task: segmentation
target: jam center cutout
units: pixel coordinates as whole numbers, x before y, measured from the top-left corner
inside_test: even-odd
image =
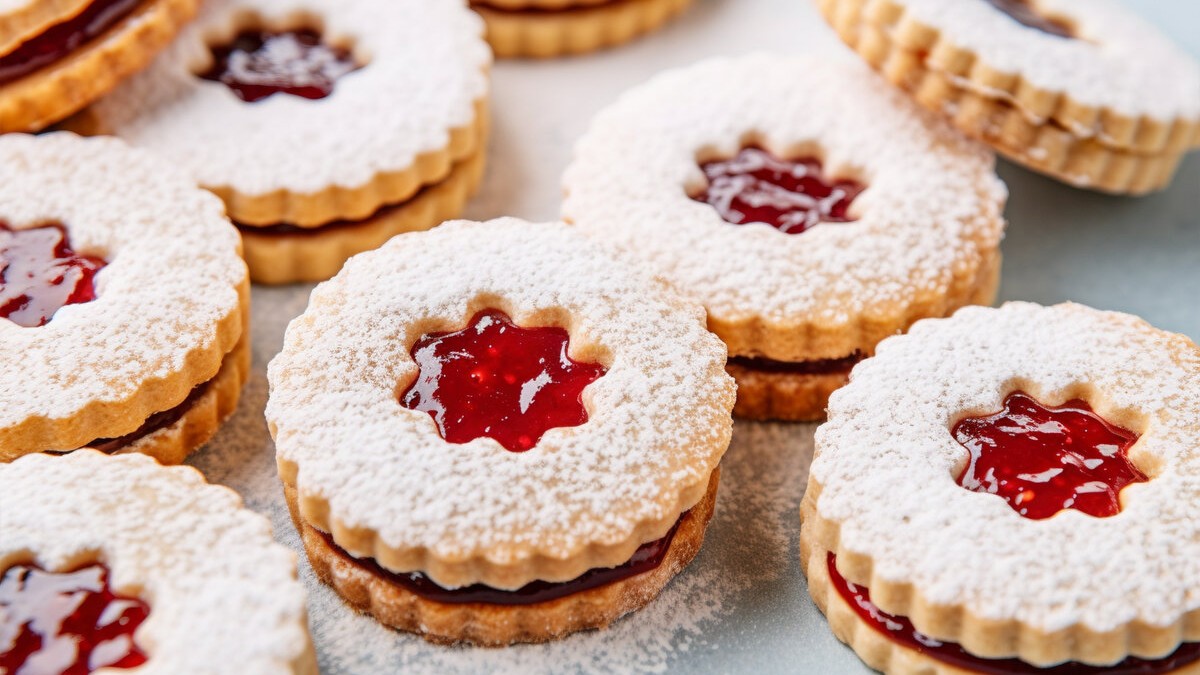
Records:
[[[600,364],[576,362],[568,356],[569,338],[567,330],[557,327],[524,328],[514,324],[507,315],[494,309],[477,312],[467,327],[459,331],[426,335],[417,341],[410,352],[420,371],[415,381],[399,398],[405,408],[430,413],[445,441],[460,444],[485,436],[497,441],[510,452],[524,452],[534,447],[548,429],[582,425],[589,417],[581,399],[583,390],[607,372]]]
[[[985,0],[990,4],[1019,23],[1023,25],[1057,37],[1068,38],[1075,37],[1071,26],[1065,21],[1044,15],[1031,5],[1030,0]]]
[[[804,157],[790,160],[780,159],[764,149],[752,146],[743,149],[733,158],[702,163],[700,167],[708,179],[708,187],[692,199],[710,204],[730,224],[766,223],[786,234],[800,234],[822,223],[843,223],[857,220],[848,214],[849,207],[866,186],[851,179],[829,180],[823,173],[821,161],[814,157]]]
[[[210,69],[199,75],[203,79],[220,82],[227,86],[243,101],[253,103],[279,93],[315,100],[326,98],[333,93],[337,80],[362,67],[355,59],[349,48],[327,44],[319,31],[308,27],[293,30],[271,31],[256,29],[243,30],[228,44],[212,48],[213,63]]]
[[[56,63],[111,29],[132,13],[141,4],[142,0],[94,0],[78,14],[71,18],[51,26],[39,34],[30,38],[12,51],[0,58],[0,86],[31,74]]]
[[[970,460],[957,482],[968,490],[1002,496],[1022,517],[1037,520],[1048,518],[1065,509],[1073,509],[1097,517],[1109,517],[1121,512],[1119,494],[1125,486],[1150,480],[1128,458],[1127,451],[1138,439],[1138,434],[1109,423],[1094,412],[1086,402],[1077,399],[1058,407],[1046,407],[1025,393],[1017,392],[1006,397],[1003,410],[992,415],[962,419],[952,430],[955,439],[969,451]]]
[[[1113,666],[1090,666],[1073,661],[1050,667],[1037,667],[1015,658],[999,659],[985,659],[971,654],[956,643],[939,641],[918,631],[908,618],[883,612],[872,602],[867,588],[853,584],[840,575],[836,568],[836,556],[830,552],[827,557],[827,567],[832,585],[849,607],[871,628],[901,646],[965,671],[994,675],[1100,675],[1157,675],[1175,672],[1187,665],[1200,660],[1200,643],[1184,643],[1171,655],[1161,659],[1149,660],[1131,657]]]
[[[0,316],[24,327],[44,326],[62,306],[90,302],[96,298],[94,280],[96,273],[106,265],[105,261],[97,257],[81,255],[72,250],[66,228],[57,224],[25,229],[14,229],[0,222]]]
[[[69,573],[52,573],[32,566],[20,565],[9,568],[0,579],[0,635],[13,636],[7,644],[0,644],[0,673],[47,672],[80,675],[102,668],[134,668],[145,663],[148,657],[134,641],[134,632],[150,613],[149,605],[139,599],[115,594],[108,585],[108,569],[102,565],[94,564]]]

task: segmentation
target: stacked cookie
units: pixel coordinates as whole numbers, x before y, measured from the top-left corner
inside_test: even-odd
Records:
[[[471,7],[483,17],[487,25],[487,38],[498,58],[522,57],[545,58],[590,52],[624,43],[656,29],[689,6],[693,0],[471,0]]]

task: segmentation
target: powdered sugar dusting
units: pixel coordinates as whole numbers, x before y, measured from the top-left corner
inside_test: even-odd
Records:
[[[950,319],[921,321],[905,336],[884,340],[875,356],[854,369],[850,384],[831,397],[828,423],[818,430],[812,476],[823,488],[816,507],[823,518],[841,524],[841,549],[872,557],[878,577],[899,583],[912,583],[930,605],[963,606],[971,615],[994,620],[1014,619],[1048,633],[1080,624],[1098,632],[1114,630],[1136,620],[1152,626],[1169,626],[1200,606],[1200,442],[1200,350],[1185,337],[1157,331],[1134,317],[1069,304],[1049,307],[1012,302],[998,310],[968,307]],[[1095,518],[1070,510],[1046,520],[1023,519],[1002,499],[965,490],[954,481],[968,457],[949,432],[959,418],[1001,410],[1004,396],[1017,388],[1052,406],[1082,395],[1100,415],[1142,434],[1129,455],[1152,479],[1122,491],[1123,512],[1109,518]],[[1000,573],[980,574],[978,564],[984,555]]]
[[[281,465],[298,466],[297,485],[303,496],[318,496],[331,505],[330,521],[371,530],[385,546],[405,553],[424,549],[437,559],[479,561],[514,568],[537,556],[568,561],[594,545],[625,545],[644,523],[670,522],[693,504],[681,500],[703,486],[727,447],[734,385],[724,371],[725,346],[706,330],[702,311],[565,226],[504,219],[483,223],[452,222],[429,232],[399,236],[380,249],[353,258],[338,276],[314,290],[308,311],[289,325],[282,353],[270,364],[271,397],[266,408]],[[396,395],[418,372],[408,350],[425,333],[460,329],[475,312],[487,308],[501,309],[521,326],[559,315],[571,333],[570,354],[578,361],[602,360],[609,371],[583,392],[590,419],[581,426],[550,429],[528,453],[509,453],[490,437],[448,446],[427,414],[401,408]],[[529,580],[507,577],[500,587],[519,586]],[[463,577],[438,582],[450,586],[472,583]],[[477,563],[463,574],[486,575]]]
[[[246,275],[237,232],[224,217],[220,200],[198,188],[179,171],[114,139],[84,139],[63,133],[40,136],[6,135],[0,139],[0,218],[16,228],[59,222],[66,226],[72,247],[81,254],[100,256],[109,262],[96,276],[97,300],[63,307],[45,327],[28,328],[0,319],[0,427],[12,426],[34,416],[63,420],[93,401],[128,398],[150,379],[164,377],[179,370],[190,351],[209,348],[216,338],[216,324],[239,309],[238,289]]]
[[[1002,234],[1005,187],[995,176],[993,154],[920,109],[860,64],[813,57],[777,57],[761,54],[733,59],[716,59],[661,75],[627,93],[595,119],[563,181],[567,194],[562,213],[584,230],[646,261],[684,292],[702,302],[713,317],[730,322],[755,315],[777,322],[807,319],[827,324],[847,323],[863,315],[889,316],[921,298],[944,296],[955,276],[981,264],[982,252],[997,246]],[[764,224],[732,227],[711,207],[688,197],[706,184],[697,158],[732,157],[746,144],[761,144],[778,157],[797,151],[822,158],[826,176],[856,178],[868,186],[849,209],[857,222],[824,224],[792,237]]]
[[[482,22],[462,1],[381,0],[207,0],[200,15],[146,71],[124,83],[93,107],[103,127],[139,146],[150,148],[186,168],[204,186],[230,186],[244,194],[259,195],[283,189],[298,193],[318,192],[330,186],[358,187],[369,183],[377,173],[408,169],[419,153],[439,151],[449,145],[451,129],[470,126],[475,116],[474,102],[486,95],[490,52],[482,37]],[[315,16],[327,41],[349,40],[356,54],[366,56],[367,66],[344,76],[331,96],[318,102],[279,94],[253,104],[242,102],[225,85],[196,77],[196,70],[211,62],[206,37],[231,31],[237,16],[256,12],[270,27],[298,16]]]
[[[101,561],[111,569],[110,583],[118,594],[123,588],[150,604],[150,614],[136,635],[152,658],[137,672],[171,674],[236,672],[260,674],[293,672],[293,664],[303,658],[310,643],[305,624],[305,593],[295,574],[297,556],[273,541],[267,519],[242,508],[235,492],[207,484],[194,468],[163,468],[150,458],[136,454],[111,457],[87,449],[64,457],[30,455],[0,468],[0,571],[12,564],[30,562],[51,571],[65,570],[83,563]]]
[[[1062,92],[1083,105],[1106,107],[1130,116],[1144,115],[1167,121],[1179,118],[1200,119],[1200,64],[1135,12],[1111,0],[1036,0],[1031,4],[1048,17],[1066,19],[1074,28],[1079,39],[1064,39],[1024,26],[982,0],[892,0],[921,22],[940,31],[944,39],[976,53],[985,64],[998,71],[1020,75],[1036,87],[1052,92]]]

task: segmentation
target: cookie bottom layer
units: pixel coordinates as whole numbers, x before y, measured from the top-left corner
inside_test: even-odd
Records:
[[[848,382],[849,371],[816,374],[768,372],[730,363],[725,368],[737,383],[737,397],[733,413],[737,417],[758,421],[773,420],[803,422],[812,422],[824,420],[830,395]]]
[[[597,588],[580,592],[555,600],[528,605],[452,604],[428,600],[373,573],[345,553],[331,546],[323,535],[298,517],[296,489],[285,486],[284,491],[294,521],[301,534],[308,557],[318,577],[334,589],[354,608],[372,615],[382,623],[397,629],[418,634],[427,640],[438,643],[469,643],[486,646],[503,646],[517,643],[546,642],[580,631],[605,627],[624,615],[644,607],[694,558],[702,545],[706,528],[714,510],[720,475],[719,467],[712,473],[705,496],[690,510],[681,516],[677,530],[661,564],[653,570]]]
[[[468,199],[480,185],[485,169],[487,152],[482,147],[473,156],[455,165],[448,176],[440,182],[426,187],[409,200],[400,204],[385,207],[373,216],[363,221],[342,223],[304,230],[293,228],[283,231],[268,227],[262,228],[239,226],[251,279],[256,283],[273,284],[322,281],[336,274],[348,258],[356,254],[377,248],[398,234],[429,229],[460,214]]]
[[[693,0],[611,0],[600,4],[560,9],[534,10],[508,10],[491,6],[485,1],[473,1],[470,6],[484,18],[487,28],[487,38],[497,58],[547,58],[582,54],[620,45],[657,29],[689,6]]]
[[[78,48],[75,52],[37,72],[0,87],[0,133],[38,131],[73,114],[107,93],[121,81],[145,67],[195,13],[198,4],[197,0],[146,0],[128,16],[106,32]]]

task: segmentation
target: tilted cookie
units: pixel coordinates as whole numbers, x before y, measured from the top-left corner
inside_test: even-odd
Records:
[[[564,226],[506,219],[483,223],[456,222],[394,239],[379,250],[355,256],[334,279],[316,287],[308,308],[287,330],[284,347],[268,368],[271,391],[266,413],[288,502],[317,574],[352,604],[387,624],[438,641],[497,645],[554,639],[576,631],[604,626],[649,602],[697,553],[714,506],[721,459],[730,441],[734,383],[724,372],[724,346],[704,328],[702,310]]]
[[[843,40],[893,83],[910,92],[919,103],[949,118],[961,130],[987,142],[1013,160],[1076,186],[1112,192],[1139,194],[1167,187],[1185,153],[1200,146],[1200,64],[1130,9],[1110,0],[818,0],[818,6]]]
[[[487,38],[498,58],[546,58],[587,53],[619,45],[656,30],[689,7],[693,0],[471,0],[471,7],[483,17],[487,26]]]
[[[874,352],[875,344],[921,318],[945,316],[967,303],[990,303],[998,282],[1005,188],[994,174],[994,155],[911,103],[860,64],[820,58],[757,56],[715,60],[666,73],[629,92],[595,118],[564,178],[564,219],[640,261],[706,307],[709,327],[728,344],[729,370],[739,384],[737,415],[807,421],[822,418],[829,393],[843,384],[853,364]]]
[[[84,133],[111,133],[155,152],[188,170],[200,184],[222,197],[243,234],[253,279],[268,283],[325,279],[334,274],[349,255],[378,246],[398,232],[429,228],[457,214],[480,181],[486,148],[489,53],[480,19],[459,1],[391,0],[217,0],[206,2],[199,17],[151,67],[70,123]]]
[[[999,309],[965,308],[949,319],[920,321],[905,335],[881,342],[877,355],[856,367],[849,384],[831,397],[828,422],[816,432],[816,454],[802,508],[801,555],[813,597],[836,633],[871,666],[892,674],[984,672],[1055,673],[1194,673],[1200,659],[1200,349],[1189,338],[1159,330],[1134,317],[1070,304],[1048,307],[1012,302]]]
[[[0,665],[7,673],[111,673],[134,669],[140,674],[180,675],[221,673],[316,675],[317,665],[307,627],[304,590],[296,576],[296,555],[273,541],[268,520],[244,508],[234,491],[206,483],[200,473],[189,467],[164,468],[150,458],[134,455],[111,457],[85,449],[63,457],[31,455],[0,467],[0,637]]]
[[[42,136],[8,135],[0,137],[0,264],[5,273],[0,285],[0,378],[0,462],[40,451],[67,451],[87,446],[110,452],[144,452],[166,463],[177,463],[216,432],[220,422],[234,410],[249,369],[248,328],[249,282],[237,232],[223,215],[220,201],[196,187],[185,174],[115,139],[82,139],[66,132]]]
[[[67,117],[110,91],[118,82],[144,68],[194,14],[199,0],[6,0],[0,3],[0,132],[35,132]]]

